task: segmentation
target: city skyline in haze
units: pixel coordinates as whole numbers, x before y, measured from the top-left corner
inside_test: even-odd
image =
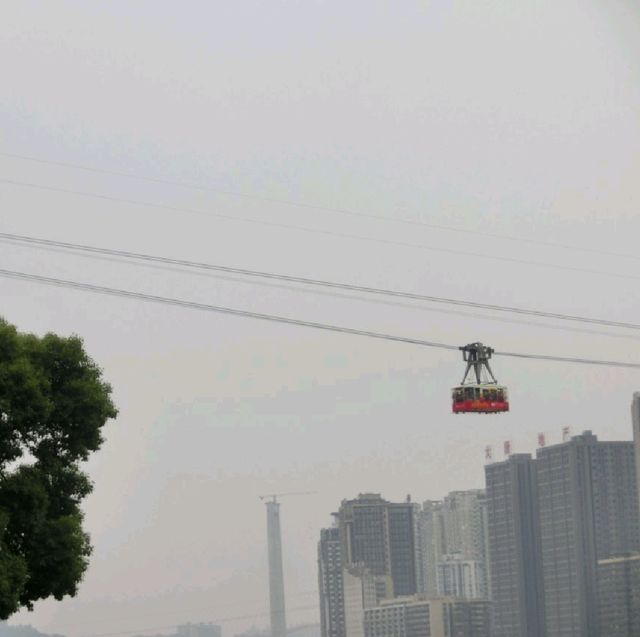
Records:
[[[157,3],[10,3],[0,27],[0,56],[8,89],[0,101],[1,231],[113,248],[483,302],[636,323],[640,186],[640,42],[636,36],[640,18],[634,3],[569,2],[549,7],[527,0],[516,6],[435,2],[273,3],[193,2],[187,8]],[[105,428],[106,443],[87,466],[95,487],[84,507],[95,550],[77,598],[45,602],[11,620],[72,637],[253,615],[261,617],[222,623],[226,636],[268,621],[268,581],[264,506],[257,497],[265,492],[318,491],[318,495],[282,503],[285,584],[291,623],[317,622],[316,537],[339,501],[362,492],[379,492],[392,501],[436,499],[451,491],[478,488],[484,484],[484,447],[512,440],[514,452],[534,450],[538,433],[546,432],[548,444],[561,441],[561,429],[593,430],[601,440],[630,440],[629,398],[640,386],[638,371],[502,358],[492,360],[494,373],[510,391],[511,413],[497,416],[452,416],[449,393],[465,372],[460,354],[64,290],[0,278],[1,315],[23,331],[77,333],[112,385],[120,416]],[[500,350],[637,361],[637,332],[411,302],[404,306],[156,268],[4,243],[0,244],[0,268],[461,345],[479,340]],[[246,198],[41,163],[9,155],[80,165],[263,197]],[[23,186],[17,182],[201,211],[195,215]],[[386,221],[263,200],[285,200],[382,216]],[[313,228],[324,235],[241,222],[242,217]],[[400,223],[399,219],[512,238],[504,239]],[[528,243],[528,239],[632,256],[622,257]],[[543,263],[539,266],[460,255],[458,251]],[[353,234],[376,241],[343,238],[329,233]]]

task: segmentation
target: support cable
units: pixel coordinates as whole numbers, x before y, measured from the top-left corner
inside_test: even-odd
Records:
[[[8,270],[0,269],[0,276],[96,293],[164,304],[255,319],[359,336],[449,350],[459,350],[459,346],[415,338],[388,334],[310,321],[305,320],[226,307],[120,289]],[[640,363],[556,356],[495,351],[496,355],[551,361],[615,367],[640,369]]]
[[[547,318],[636,330],[640,330],[640,324],[552,312],[491,304],[421,294],[354,284],[282,274],[161,256],[142,253],[53,240],[23,235],[0,232],[0,240],[22,243],[28,245],[37,245],[117,257],[203,270],[222,272],[230,274],[283,281],[291,283],[324,287],[355,292],[443,304]]]

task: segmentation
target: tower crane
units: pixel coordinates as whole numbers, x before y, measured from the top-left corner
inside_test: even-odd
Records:
[[[284,497],[292,496],[311,495],[318,493],[314,491],[310,491],[308,492],[295,492],[279,493],[260,495],[257,497],[262,501],[269,499],[273,502],[277,502],[277,498]]]
[[[316,492],[288,492],[259,495],[260,500],[265,501],[267,512],[267,536],[269,581],[271,637],[286,637],[286,617],[281,534],[279,506],[278,498],[293,496],[310,495]]]

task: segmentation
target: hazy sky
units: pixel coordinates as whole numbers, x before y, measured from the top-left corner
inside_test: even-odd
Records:
[[[77,170],[0,155],[0,231],[478,301],[638,322],[640,266],[640,10],[633,0],[494,1],[210,2],[42,2],[5,1],[0,11],[0,151],[384,217],[379,220]],[[95,488],[84,509],[96,551],[77,599],[39,604],[15,620],[76,637],[248,615],[260,616],[224,623],[225,635],[268,622],[264,508],[259,493],[314,490],[318,494],[282,500],[289,624],[317,622],[315,543],[342,498],[373,490],[391,499],[443,497],[449,490],[483,487],[484,446],[512,439],[516,451],[534,451],[538,431],[557,442],[564,424],[609,439],[630,438],[629,401],[640,385],[639,372],[497,358],[493,370],[511,389],[512,413],[496,417],[451,416],[448,394],[464,371],[457,353],[283,326],[0,279],[1,314],[24,331],[78,333],[112,385],[121,416],[106,427],[106,445],[88,464]],[[638,361],[639,341],[618,330],[567,331],[550,320],[513,322],[510,317],[423,304],[396,305],[0,244],[0,267],[198,301],[458,344],[480,339],[502,350]],[[634,255],[620,257],[404,224],[399,219]],[[137,200],[203,212],[170,211],[22,186],[18,182]],[[542,262],[542,267],[456,254],[442,249]],[[301,226],[318,232],[269,227],[213,214]]]

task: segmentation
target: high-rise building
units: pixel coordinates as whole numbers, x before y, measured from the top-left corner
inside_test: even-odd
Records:
[[[601,637],[632,637],[640,634],[640,554],[630,556],[613,558],[598,561],[598,581],[600,632]]]
[[[467,575],[464,587],[468,594],[459,596],[485,598],[489,596],[489,587],[487,563],[488,559],[487,514],[487,502],[484,490],[452,491],[443,500],[444,545],[448,556],[457,555],[461,563],[458,571]],[[440,595],[453,594],[440,587],[438,591]],[[449,558],[449,564],[455,559]]]
[[[541,547],[535,462],[529,454],[515,454],[503,461],[490,464],[485,467],[492,602],[492,637],[545,637],[544,605],[541,563]]]
[[[430,597],[436,597],[438,593],[437,565],[441,560],[446,551],[444,536],[444,521],[441,501],[424,501],[421,511],[417,515],[417,536],[416,541],[419,548],[418,585],[418,591]]]
[[[426,501],[419,515],[418,532],[418,542],[421,549],[421,562],[419,570],[420,591],[430,596],[447,595],[458,595],[454,591],[462,589],[448,585],[456,570],[458,575],[466,573],[467,579],[473,571],[473,584],[469,579],[463,588],[474,591],[474,597],[485,598],[489,596],[488,567],[487,504],[484,490],[452,491],[441,501]],[[456,558],[460,563],[459,567],[452,565]],[[470,569],[470,562],[475,564]]]
[[[464,596],[455,592],[461,590],[474,590],[474,597],[485,598],[490,597],[488,565],[487,502],[484,490],[476,489],[469,491],[453,491],[441,501],[425,501],[418,515],[418,544],[420,548],[419,591],[433,597],[444,595]],[[465,583],[461,588],[452,582],[460,582],[461,573],[465,573]],[[455,565],[454,560],[458,560],[459,564]]]
[[[340,535],[338,526],[332,528],[322,529],[318,549],[318,570],[320,603],[321,633],[322,637],[346,637],[345,622],[343,584],[343,565],[342,561]]]
[[[486,557],[486,535],[487,511],[486,496],[484,490],[469,490],[467,491],[455,491],[448,494],[443,501],[442,511],[444,520],[444,538],[447,554],[460,554],[466,559],[471,560],[484,561]]]
[[[343,561],[345,566],[357,565],[366,567],[373,576],[390,576],[392,585],[391,596],[411,595],[417,592],[417,550],[415,538],[416,525],[414,515],[415,507],[411,502],[392,503],[385,500],[378,494],[360,494],[357,499],[343,501],[338,513],[338,517],[342,546]]]
[[[394,596],[405,596],[417,593],[417,550],[415,534],[415,506],[409,502],[403,503],[388,503],[387,510],[389,537],[390,573],[393,584]]]
[[[564,443],[538,449],[536,464],[542,546],[542,559],[547,637],[601,637],[598,616],[598,561],[640,551],[640,528],[634,451],[632,442],[601,442],[588,430]]]
[[[631,409],[635,455],[637,484],[637,490],[639,499],[640,501],[640,392],[634,392],[632,400]]]
[[[444,633],[449,637],[493,637],[491,630],[491,603],[487,600],[472,600],[456,599],[446,603],[446,612],[445,616],[448,621],[448,626]]]

